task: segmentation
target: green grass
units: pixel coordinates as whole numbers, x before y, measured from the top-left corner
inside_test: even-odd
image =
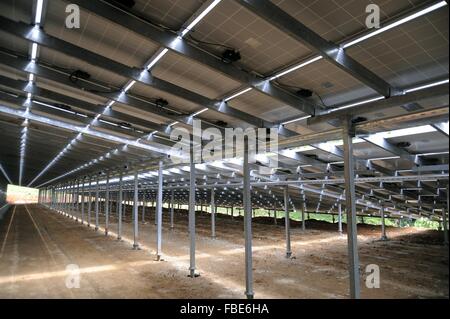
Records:
[[[431,221],[427,219],[423,218],[419,218],[421,219],[416,220],[414,224],[415,227],[426,228],[437,230],[439,229],[439,222],[435,221]]]
[[[385,222],[386,226],[397,227],[416,227],[432,229],[439,229],[439,223],[435,221],[431,221],[427,219],[423,218],[416,220],[411,220],[405,219],[401,220],[389,218],[385,218]],[[329,214],[311,213],[305,213],[305,220],[309,219],[322,221],[332,223],[337,223],[338,221],[336,214],[333,222],[333,216]],[[357,223],[362,223],[363,219],[365,224],[380,226],[382,220],[378,217],[363,217],[357,216]],[[269,217],[268,211],[264,209],[256,209],[254,213],[256,217]],[[297,221],[301,221],[301,212],[290,212],[290,219]],[[221,214],[226,214],[227,209],[223,207],[217,207],[217,212]],[[277,218],[284,218],[284,211],[277,211]],[[243,211],[236,208],[234,210],[234,216],[238,216],[239,210],[242,217]],[[346,215],[343,213],[343,223],[346,223]],[[203,208],[210,212],[210,206]],[[273,218],[273,209],[270,212],[270,217]],[[229,215],[232,209],[228,209],[228,213]]]

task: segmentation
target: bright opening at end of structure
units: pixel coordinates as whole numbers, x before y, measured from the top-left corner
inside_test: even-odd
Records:
[[[24,187],[11,184],[8,184],[7,189],[7,202],[10,204],[30,204],[37,203],[38,201],[39,190],[35,188]]]

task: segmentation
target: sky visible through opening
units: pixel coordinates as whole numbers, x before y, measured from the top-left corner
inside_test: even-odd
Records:
[[[10,204],[28,204],[37,203],[38,201],[38,196],[39,190],[35,188],[24,187],[10,184],[7,187],[7,202]]]

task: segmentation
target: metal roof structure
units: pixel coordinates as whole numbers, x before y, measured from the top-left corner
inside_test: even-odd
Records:
[[[195,164],[195,176],[189,164],[176,165],[171,162],[174,142],[169,134],[180,126],[192,132],[193,119],[200,119],[203,126],[222,130],[235,127],[275,128],[279,134],[278,167],[269,167],[270,153],[249,166],[248,171],[252,208],[283,208],[285,186],[289,184],[288,197],[292,208],[332,214],[347,197],[349,182],[355,189],[354,203],[357,214],[379,216],[382,206],[391,217],[425,217],[440,220],[447,204],[449,155],[448,88],[448,5],[446,1],[386,0],[381,5],[381,28],[369,29],[365,26],[367,2],[361,1],[335,1],[251,0],[142,0],[130,1],[54,0],[5,0],[0,3],[0,158],[2,186],[11,183],[43,189],[61,190],[76,180],[86,183],[100,173],[100,186],[105,188],[107,172],[111,191],[119,188],[119,174],[124,176],[124,189],[134,190],[134,174],[138,173],[140,196],[156,197],[158,186],[158,163],[163,162],[163,197],[168,200],[173,192],[176,203],[189,203],[190,180],[195,177],[196,203],[209,204],[212,189],[216,191],[216,205],[242,207],[245,194],[245,159],[237,158]],[[80,11],[80,28],[67,28],[68,5],[77,5]],[[351,183],[346,173],[348,143],[352,145],[355,182]],[[223,57],[224,50],[239,51],[240,60],[232,62]],[[297,94],[302,89],[311,90],[312,96]]]

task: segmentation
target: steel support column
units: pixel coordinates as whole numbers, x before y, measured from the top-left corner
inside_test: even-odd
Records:
[[[288,192],[288,188],[287,185],[284,189],[284,199],[285,219],[285,224],[286,244],[286,258],[290,258],[292,254],[291,248],[290,227],[290,222],[289,201]]]
[[[307,209],[306,202],[303,202],[302,217],[302,231],[305,231],[306,230],[306,226],[305,213]]]
[[[338,231],[341,236],[343,232],[342,223],[342,203],[339,202],[338,207]]]
[[[71,191],[72,193],[72,182],[70,181],[68,181],[67,184],[66,194],[67,198],[66,207],[66,211],[67,217],[70,217],[71,215],[71,211],[72,205],[71,207],[72,196]]]
[[[67,182],[67,213],[70,217],[72,210],[72,181],[68,181],[70,182]]]
[[[156,206],[157,206],[156,200],[155,198],[155,202],[153,206],[154,208],[154,223],[156,227],[157,225],[157,219],[158,219]]]
[[[85,178],[83,177],[81,180],[82,184],[81,191],[81,222],[83,225],[85,218],[85,193],[84,182]]]
[[[59,209],[62,213],[64,210],[64,183],[61,183],[60,186],[60,200]]]
[[[442,213],[443,211],[443,222],[444,240],[444,245],[448,246],[449,242],[448,224],[447,215],[448,211],[449,213],[449,186],[447,186],[447,209],[443,208]]]
[[[118,228],[117,239],[120,240],[121,240],[122,232],[122,224],[123,216],[122,218],[123,212],[123,170],[120,171],[119,184],[118,204]]]
[[[59,184],[55,186],[55,210],[59,211],[59,205],[60,203],[59,198],[60,192],[60,188]]]
[[[196,250],[195,243],[196,238],[195,229],[195,203],[196,181],[196,176],[194,158],[194,152],[193,147],[191,147],[190,154],[190,170],[189,193],[189,226],[190,248],[190,260],[189,275],[192,279],[198,276],[195,272],[196,268],[195,257],[195,248]]]
[[[59,191],[59,211],[62,212],[63,210],[64,190],[64,185],[62,182],[59,187],[60,188]]]
[[[53,193],[53,189],[51,186],[49,189],[49,209],[52,209]]]
[[[97,174],[96,185],[95,205],[95,230],[96,232],[99,228],[99,174]]]
[[[356,206],[355,185],[354,181],[355,177],[354,170],[354,160],[352,138],[354,137],[353,126],[350,118],[345,118],[342,120],[343,126],[344,158],[345,191],[347,216],[347,230],[348,248],[349,268],[350,290],[350,297],[354,299],[360,299],[359,260],[358,256],[357,237],[356,212]]]
[[[173,229],[174,227],[174,204],[175,206],[174,199],[174,192],[175,191],[171,190],[170,203],[170,228]]]
[[[65,192],[64,194],[65,188],[63,187],[65,187],[64,183],[61,183],[60,186],[60,202],[59,209],[62,213],[64,210],[64,196]]]
[[[215,192],[213,187],[211,190],[211,236],[214,240],[216,238],[215,221],[216,213],[215,196]]]
[[[115,205],[116,215],[118,219],[119,213],[119,205],[118,201],[119,197],[119,194],[118,189],[115,193]]]
[[[61,210],[65,213],[66,213],[67,205],[66,207],[67,199],[67,184],[65,183],[61,186],[63,187],[62,190],[62,208]]]
[[[380,213],[381,219],[381,240],[386,240],[388,239],[386,234],[385,223],[385,212],[384,203],[381,203]]]
[[[60,186],[59,184],[55,186],[55,210],[59,211],[59,207],[60,201],[59,202],[60,196]]]
[[[145,190],[142,195],[142,215],[141,220],[142,218],[142,223],[145,223],[145,211],[146,203],[145,194]]]
[[[59,184],[57,188],[57,209],[60,213],[62,209],[62,184]]]
[[[157,246],[156,258],[158,261],[161,259],[162,251],[162,217],[163,195],[163,162],[159,160],[158,176],[158,180],[157,201],[157,205],[156,209],[157,213]]]
[[[75,218],[76,210],[76,204],[75,204],[77,199],[76,196],[77,189],[75,185],[77,181],[75,179],[72,184],[72,213],[71,215],[73,220]]]
[[[70,182],[67,182],[65,186],[65,212],[67,216],[69,216],[70,210]]]
[[[59,207],[60,212],[62,212],[64,211],[64,185],[62,182],[60,185],[60,193],[59,197],[60,195],[59,202],[60,200]]]
[[[245,294],[247,297],[247,299],[254,299],[253,285],[252,252],[252,217],[251,198],[250,179],[249,156],[249,147],[248,138],[246,135],[244,138],[244,150],[243,173],[243,195],[244,217],[244,226],[245,248],[245,257],[246,289]]]
[[[80,188],[80,184],[78,179],[75,180],[76,185],[75,192],[76,195],[74,204],[75,206],[75,212],[74,210],[75,215],[75,219],[78,223],[78,216],[80,209],[79,204]]]
[[[134,238],[133,245],[133,249],[137,250],[138,248],[139,250],[138,237],[138,172],[136,168],[134,175],[134,198],[133,205],[134,203],[133,210],[133,226],[134,224],[133,231],[133,240]]]
[[[54,209],[54,187],[51,187],[50,194],[50,209]]]
[[[90,226],[91,221],[92,199],[92,189],[91,191],[92,183],[92,176],[89,175],[89,182],[88,199],[87,217],[87,224],[89,228]]]
[[[109,216],[110,210],[109,199],[110,195],[109,186],[109,172],[107,172],[106,177],[106,183],[105,202],[105,235],[108,235],[109,225]]]
[[[67,189],[66,193],[67,197],[66,209],[67,217],[69,217],[71,216],[72,202],[72,183],[70,180],[67,184]]]

